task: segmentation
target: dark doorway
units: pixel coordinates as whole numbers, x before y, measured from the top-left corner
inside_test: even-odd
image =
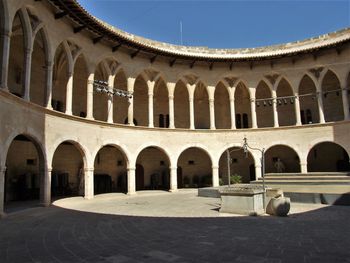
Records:
[[[183,178],[182,167],[178,167],[177,170],[177,184],[178,188],[183,188]]]
[[[141,190],[145,189],[144,188],[144,167],[142,165],[138,164],[136,164],[136,191]]]

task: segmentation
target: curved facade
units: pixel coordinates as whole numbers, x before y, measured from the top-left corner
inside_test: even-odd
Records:
[[[74,0],[64,1],[0,0],[1,17],[0,136],[0,213],[6,201],[37,198],[45,205],[51,204],[51,198],[67,195],[83,195],[89,199],[98,193],[121,191],[131,194],[144,189],[164,189],[174,191],[182,187],[219,186],[220,179],[225,182],[227,174],[226,150],[230,148],[232,161],[231,172],[241,175],[244,182],[249,182],[261,176],[260,152],[252,150],[246,157],[241,148],[244,136],[252,148],[266,148],[266,172],[275,172],[277,158],[284,162],[283,172],[293,173],[349,171],[350,139],[349,105],[350,89],[350,30],[346,29],[316,38],[283,45],[254,49],[220,50],[176,46],[145,39],[122,32],[99,21],[84,11]],[[96,92],[92,83],[95,79],[106,81],[110,86],[133,93],[133,99],[128,99]]]

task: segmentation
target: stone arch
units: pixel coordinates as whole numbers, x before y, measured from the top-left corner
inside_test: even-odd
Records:
[[[189,95],[188,90],[185,83],[181,80],[180,80],[176,83],[174,93],[174,117],[175,127],[178,128],[190,128],[190,118],[189,99]]]
[[[170,174],[171,160],[169,155],[165,149],[159,146],[149,145],[139,150],[136,156],[136,190],[170,190]]]
[[[240,146],[234,146],[228,148],[224,150],[220,156],[219,163],[219,176],[221,179],[221,184],[228,184],[228,170],[230,170],[230,175],[237,175],[241,176],[242,183],[248,183],[252,181],[256,180],[255,167],[255,162],[253,154],[249,151],[245,155],[243,148]],[[227,156],[227,150],[229,150],[229,158],[230,162],[228,167]]]
[[[126,124],[128,115],[128,108],[129,104],[128,100],[124,97],[116,96],[112,99],[114,100],[113,107],[114,105],[114,113],[113,115],[114,119],[114,123],[125,124]],[[127,91],[127,77],[125,71],[121,66],[118,71],[116,73],[114,81],[114,88],[125,91]]]
[[[300,157],[297,151],[288,145],[282,144],[275,144],[268,147],[265,151],[265,173],[298,173],[301,171],[300,166]]]
[[[323,77],[321,81],[321,87],[323,98],[323,104],[325,119],[326,122],[339,121],[344,119],[343,105],[342,98],[342,93],[339,79],[337,75],[334,71],[328,69]]]
[[[71,140],[64,140],[55,148],[53,152],[51,165],[52,169],[51,176],[51,182],[52,196],[55,197],[83,195],[85,194],[85,185],[84,180],[85,174],[85,170],[87,167],[84,152],[84,150],[80,144],[75,141]]]
[[[350,172],[349,156],[348,152],[340,144],[330,141],[323,141],[315,144],[309,151],[307,157],[307,164],[308,172]]]
[[[305,74],[300,81],[299,85],[298,90],[300,105],[300,112],[302,125],[303,124],[318,123],[319,121],[319,112],[317,98],[317,88],[314,81],[310,76],[309,74]]]
[[[272,94],[272,87],[265,80],[261,80],[258,84],[256,90],[255,99],[256,97],[256,107],[257,121],[257,125],[259,128],[264,127],[273,127],[274,125],[273,107]]]
[[[94,156],[94,193],[97,194],[112,192],[127,192],[127,169],[129,166],[129,158],[127,154],[122,147],[117,144],[113,143],[107,143],[100,147],[93,156]]]
[[[209,99],[209,94],[207,88],[207,87],[202,81],[198,81],[196,85],[194,93],[194,117],[195,129],[208,129],[210,128]]]
[[[236,123],[236,127],[237,129],[246,128],[251,128],[252,126],[250,98],[250,92],[248,87],[245,81],[241,80],[237,80],[235,86],[234,98],[235,100],[235,110],[236,118],[235,116]]]
[[[231,127],[231,123],[230,102],[230,93],[227,86],[221,81],[215,86],[214,97],[215,119],[215,125],[217,129],[230,129]]]
[[[134,118],[136,119],[138,127],[139,126],[148,126],[148,121],[149,123],[148,116],[148,88],[146,76],[142,73],[137,76],[135,80],[133,97],[134,105]]]
[[[190,146],[181,151],[177,159],[178,175],[177,173],[178,188],[186,187],[192,187],[196,188],[201,187],[212,186],[212,167],[213,163],[212,158],[208,152],[205,148],[196,146]]]
[[[288,79],[284,77],[280,77],[279,81],[277,82],[276,83],[277,110],[278,114],[278,121],[280,126],[289,126],[294,125],[296,124],[296,120],[294,104],[294,93],[293,88],[291,84],[288,80]]]
[[[43,203],[44,197],[47,163],[46,154],[42,144],[38,138],[26,132],[23,133],[11,134],[6,143],[4,154],[6,162],[5,185],[5,202],[20,200],[39,200]]]
[[[154,112],[153,110],[154,118],[154,126],[157,127],[168,128],[169,126],[170,121],[169,116],[169,106],[168,91],[167,86],[165,80],[161,77],[159,77],[156,82],[155,84],[153,96],[153,100]]]

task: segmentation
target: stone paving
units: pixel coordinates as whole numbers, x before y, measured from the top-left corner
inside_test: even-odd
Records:
[[[6,218],[0,220],[0,262],[148,262],[303,262],[350,262],[350,207],[317,205],[292,204],[291,216],[283,218],[265,216],[253,217],[230,215],[221,215],[218,211],[220,199],[197,197],[195,191],[183,191],[178,193],[154,192],[156,193],[142,192],[135,196],[116,194],[101,195],[92,200],[85,200],[79,197],[55,201],[53,206],[46,208],[37,207],[8,214]]]

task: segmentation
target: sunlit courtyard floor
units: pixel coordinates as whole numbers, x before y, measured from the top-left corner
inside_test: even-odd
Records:
[[[160,192],[140,192],[136,195],[110,194],[98,195],[92,201],[77,197],[57,200],[50,208],[37,207],[13,212],[0,221],[0,262],[208,262],[350,262],[350,207],[340,206],[310,205],[292,203],[291,213],[288,217],[282,218],[267,216],[250,217],[218,213],[221,199],[198,197],[195,190],[184,190],[177,193]]]

